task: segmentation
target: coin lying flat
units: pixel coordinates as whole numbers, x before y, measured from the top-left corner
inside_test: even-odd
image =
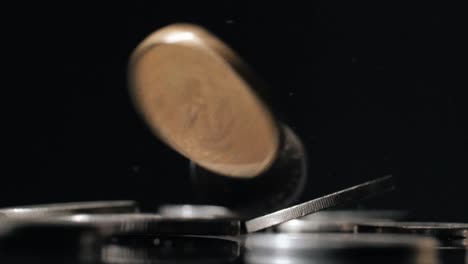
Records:
[[[362,263],[404,263],[433,264],[437,263],[437,241],[430,238],[401,235],[365,234],[361,235],[349,234],[252,234],[247,237],[245,243],[247,263]]]
[[[305,233],[309,232],[313,233],[327,232],[354,233],[354,227],[359,223],[363,223],[380,221],[390,221],[402,219],[406,214],[404,211],[380,210],[325,210],[301,218],[288,221],[275,227],[275,231],[293,233]]]
[[[183,204],[181,205],[163,205],[158,208],[158,214],[164,217],[177,218],[204,218],[208,219],[219,218],[234,218],[235,214],[227,208],[222,206],[208,205],[197,205]]]
[[[80,202],[64,203],[48,204],[25,206],[13,207],[0,209],[0,215],[8,217],[41,217],[53,215],[65,215],[83,213],[81,214],[92,213],[130,213],[138,211],[138,204],[134,201],[93,201],[91,202]]]
[[[206,219],[184,218],[169,218],[154,214],[87,214],[67,216],[56,218],[59,221],[78,224],[97,228],[103,236],[133,235],[230,235],[232,236],[240,234],[240,221],[227,219]]]
[[[387,176],[381,178],[348,188],[329,195],[269,214],[265,215],[246,221],[242,223],[238,220],[227,218],[184,218],[164,217],[154,214],[89,214],[65,216],[57,219],[62,221],[90,225],[98,228],[102,234],[107,236],[132,234],[173,235],[220,235],[233,236],[238,235],[242,232],[254,232],[303,216],[316,212],[323,209],[346,203],[353,202],[393,189],[392,176]]]
[[[352,202],[355,202],[368,197],[392,190],[394,187],[391,176],[387,176],[348,188],[322,197],[297,205],[262,216],[246,221],[245,226],[247,232],[255,232],[290,220],[308,215],[327,208]]]
[[[276,123],[267,108],[253,89],[254,78],[244,63],[221,41],[202,28],[187,24],[178,24],[165,27],[148,36],[136,49],[131,58],[129,68],[130,90],[136,106],[154,132],[166,143],[180,153],[204,168],[223,175],[244,178],[256,177],[270,166],[275,158],[279,147],[279,135]]]
[[[388,233],[397,233],[416,234],[420,234],[429,235],[442,238],[468,238],[468,223],[442,223],[438,222],[434,223],[428,222],[383,222],[381,223],[374,223],[358,224],[356,227],[356,232],[363,233],[367,232]]]

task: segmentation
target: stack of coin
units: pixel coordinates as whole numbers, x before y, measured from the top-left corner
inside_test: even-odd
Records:
[[[66,216],[57,218],[54,220],[63,222],[95,227],[99,230],[102,235],[108,237],[112,236],[135,235],[227,235],[232,236],[239,235],[241,231],[241,225],[239,220],[223,219],[187,218],[174,218],[162,217],[156,214],[134,213],[136,214],[89,214]]]
[[[102,233],[95,225],[86,225],[70,221],[62,221],[60,217],[70,216],[78,213],[101,214],[111,213],[115,214],[126,213],[133,213],[138,211],[138,207],[135,201],[96,201],[87,202],[48,204],[14,207],[0,209],[0,263],[37,263],[38,259],[51,263],[57,262],[76,263],[96,262],[100,256],[100,245],[102,241]]]

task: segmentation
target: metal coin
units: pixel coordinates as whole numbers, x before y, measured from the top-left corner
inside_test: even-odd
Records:
[[[246,221],[245,226],[247,232],[254,232],[280,224],[290,220],[308,215],[327,208],[352,202],[356,202],[360,200],[392,190],[394,187],[391,175],[384,177],[345,189],[319,198],[297,205],[278,211]]]
[[[80,223],[78,224],[93,226],[99,229],[102,234],[106,236],[131,235],[230,235],[234,236],[240,234],[240,223],[238,220],[222,219],[206,219],[184,218],[169,218],[154,214],[92,214],[84,215],[85,214],[61,217],[58,220],[73,223]]]
[[[54,215],[86,214],[94,213],[98,213],[102,214],[107,213],[132,213],[138,211],[138,204],[134,201],[92,201],[90,202],[77,202],[65,203],[47,204],[4,208],[0,209],[0,215],[8,217],[22,218],[24,217],[28,218],[33,217],[44,217]]]
[[[204,218],[208,219],[221,218],[234,218],[235,214],[227,208],[222,206],[208,205],[196,205],[185,204],[181,205],[166,205],[160,206],[157,213],[164,217],[179,218]]]
[[[371,232],[384,233],[394,233],[417,234],[429,235],[442,238],[468,238],[468,223],[449,223],[415,222],[383,222],[381,223],[374,223],[358,224],[356,227],[356,232],[363,233]]]
[[[194,189],[200,198],[207,202],[213,202],[234,209],[244,220],[265,213],[281,209],[294,204],[302,193],[306,185],[307,177],[307,161],[305,149],[298,136],[288,126],[281,124],[280,126],[281,142],[277,157],[274,161],[271,167],[260,176],[253,179],[246,180],[229,177],[223,177],[199,166],[192,162],[190,168]],[[261,195],[258,194],[261,189]]]
[[[253,234],[248,236],[245,243],[247,263],[324,263],[328,264],[333,263],[404,263],[433,264],[437,263],[437,252],[436,250],[437,242],[433,239],[425,237],[418,237],[403,235],[384,235],[368,234],[364,235],[346,234]]]
[[[378,210],[345,210],[329,211],[325,210],[301,218],[288,221],[274,227],[275,231],[293,233],[316,232],[339,232],[352,233],[356,224],[361,223],[365,223],[374,221],[388,221],[397,220],[402,218],[407,214],[402,211]]]
[[[194,25],[184,24],[177,24],[165,27],[148,36],[135,50],[130,60],[129,70],[130,90],[136,106],[154,132],[163,141],[181,154],[205,168],[216,173],[237,178],[249,178],[257,176],[270,167],[276,157],[279,146],[279,135],[277,125],[269,110],[252,87],[258,84],[248,68],[234,52],[221,41],[204,29]]]
[[[133,238],[122,240],[114,241],[103,246],[102,253],[102,262],[111,264],[114,263],[225,263],[230,263],[240,255],[240,244],[234,241],[218,238],[179,236],[158,236],[156,237],[147,237],[135,239]]]
[[[308,215],[301,218],[302,220],[313,221],[328,221],[333,219],[348,220],[365,220],[369,219],[374,220],[382,220],[395,221],[404,219],[408,216],[408,212],[400,210],[385,210],[363,209],[358,209],[354,210],[349,209],[345,210],[326,210],[318,212],[314,214]]]

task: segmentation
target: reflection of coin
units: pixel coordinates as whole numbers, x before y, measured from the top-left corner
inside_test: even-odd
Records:
[[[437,263],[436,241],[430,238],[418,237],[402,235],[397,235],[367,234],[363,235],[345,234],[253,234],[248,236],[245,243],[247,263],[365,263],[418,263],[433,264]]]
[[[144,40],[137,48],[131,58],[129,70],[131,91],[135,104],[151,127],[160,138],[183,155],[209,170],[229,176],[246,177],[256,176],[268,168],[275,158],[279,143],[277,127],[269,111],[252,90],[250,83],[252,79],[247,69],[236,55],[219,40],[203,29],[192,25],[172,25],[157,31]]]
[[[10,262],[6,261],[6,263],[38,263],[38,259],[45,263],[86,263],[98,261],[101,238],[98,231],[93,227],[70,224],[60,224],[56,222],[51,222],[38,219],[24,219],[4,219],[0,221],[0,263],[4,263],[2,258],[6,258],[11,261],[18,260],[18,262]]]
[[[219,238],[181,236],[161,236],[153,237],[149,237],[141,237],[136,239],[132,238],[120,239],[104,245],[102,251],[102,261],[105,263],[183,263],[230,263],[240,255],[240,246],[238,242]]]
[[[265,215],[246,221],[245,225],[247,232],[253,232],[277,225],[293,219],[305,216],[319,211],[331,207],[361,200],[393,189],[394,188],[391,175],[348,188],[322,197],[297,205]]]
[[[120,235],[238,235],[240,232],[240,222],[236,220],[222,219],[167,218],[154,214],[89,214],[87,215],[79,215],[67,216],[58,218],[59,221],[95,227],[105,236]]]
[[[343,232],[352,233],[356,224],[361,223],[366,223],[374,221],[389,221],[398,220],[405,216],[405,213],[401,211],[379,210],[339,210],[335,211],[331,210],[332,211],[322,211],[297,219],[286,222],[275,227],[275,230],[279,232],[290,232],[294,233],[309,232]]]
[[[422,234],[434,236],[442,238],[468,238],[468,223],[442,223],[420,222],[383,222],[381,223],[373,223],[359,224],[355,227],[357,232],[397,233],[414,234]]]
[[[0,214],[9,217],[34,217],[54,215],[64,215],[82,213],[80,214],[95,213],[130,213],[138,211],[138,207],[136,201],[94,201],[90,202],[77,202],[67,203],[47,204],[6,208],[0,209]]]
[[[227,208],[222,206],[208,205],[197,205],[183,204],[181,205],[166,205],[160,206],[157,213],[164,217],[181,218],[205,218],[209,219],[216,218],[234,218],[234,213]]]

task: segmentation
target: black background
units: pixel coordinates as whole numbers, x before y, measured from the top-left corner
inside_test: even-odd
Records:
[[[457,8],[426,4],[422,5],[345,5],[324,1],[245,3],[238,1],[219,1],[213,3],[194,1],[163,1],[114,3],[107,5],[84,4],[24,5],[16,8],[14,17],[6,23],[9,33],[2,42],[12,45],[2,53],[12,58],[5,75],[14,79],[4,87],[19,93],[15,99],[3,97],[12,102],[6,114],[12,118],[13,137],[6,139],[15,143],[14,169],[3,173],[0,206],[50,202],[105,199],[137,199],[145,208],[152,209],[162,202],[194,202],[189,180],[188,161],[158,141],[146,127],[131,105],[126,86],[126,68],[130,53],[143,38],[160,27],[177,22],[189,22],[202,25],[220,37],[241,55],[268,85],[272,105],[282,120],[290,125],[303,140],[309,153],[310,179],[305,196],[307,198],[389,173],[395,174],[399,191],[378,201],[385,207],[411,210],[422,219],[468,222],[466,101],[462,91],[466,88],[466,63],[461,56],[466,46],[461,42],[467,30],[458,22]]]

